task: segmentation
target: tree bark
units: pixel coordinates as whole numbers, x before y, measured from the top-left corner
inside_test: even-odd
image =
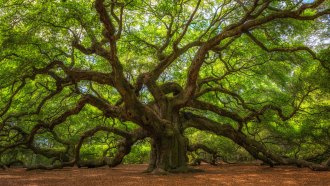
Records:
[[[207,118],[194,115],[190,112],[189,117],[185,117],[187,123],[186,127],[193,127],[198,129],[212,132],[220,136],[226,137],[230,139],[245,149],[255,158],[261,160],[265,163],[273,167],[275,163],[282,165],[295,165],[299,167],[308,167],[313,170],[326,171],[330,170],[330,157],[325,163],[321,164],[310,162],[303,160],[294,159],[282,157],[270,151],[261,143],[255,140],[250,138],[240,131],[235,130],[231,125],[227,124],[221,124]]]
[[[187,149],[188,144],[186,139],[183,134],[177,131],[172,132],[174,133],[168,134],[164,134],[160,136],[155,136],[152,140],[150,158],[149,166],[146,172],[152,172],[158,174],[169,172],[188,172],[187,161],[187,155],[186,157]]]

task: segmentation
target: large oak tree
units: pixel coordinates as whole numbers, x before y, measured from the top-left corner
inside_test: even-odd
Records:
[[[206,144],[192,144],[185,134],[186,129],[193,128],[227,138],[242,147],[254,157],[272,166],[276,164],[291,164],[319,170],[329,170],[330,163],[329,154],[330,129],[329,122],[329,56],[330,2],[326,0],[190,0],[68,0],[64,1],[32,0],[1,0],[0,17],[0,110],[0,156],[12,158],[6,163],[21,161],[13,154],[28,152],[42,155],[53,160],[53,164],[28,167],[49,169],[72,165],[84,166],[79,152],[88,139],[101,132],[106,142],[110,133],[115,140],[116,149],[111,157],[106,151],[102,160],[86,162],[90,166],[119,165],[136,142],[148,138],[151,146],[149,172],[183,172],[191,170],[187,167],[187,152],[202,149],[216,156],[217,152]],[[262,127],[268,130],[268,138],[273,137],[272,142],[280,148],[285,137],[275,131],[276,126],[289,131],[304,128],[306,136],[316,137],[309,141],[324,149],[322,164],[310,157],[309,161],[295,157],[284,157],[253,134],[248,129]],[[44,148],[49,141],[55,142],[53,148]]]

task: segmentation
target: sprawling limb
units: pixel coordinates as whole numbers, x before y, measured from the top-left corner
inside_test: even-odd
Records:
[[[316,8],[325,1],[323,0],[319,0],[312,3],[302,5],[294,11],[289,10],[285,10],[277,12],[272,13],[266,16],[260,17],[253,17],[247,21],[243,21],[230,25],[217,35],[202,44],[196,53],[189,68],[188,76],[186,82],[185,88],[181,95],[177,97],[176,104],[180,105],[184,105],[188,101],[194,96],[197,88],[197,81],[200,70],[204,62],[209,51],[218,46],[224,39],[239,36],[249,30],[252,30],[256,27],[270,22],[277,19],[284,19],[291,18],[301,20],[312,20],[324,15],[330,14],[330,8],[319,12],[312,16],[302,16],[303,11],[309,8]],[[262,10],[266,10],[263,7]]]
[[[51,165],[44,165],[40,164],[29,166],[27,166],[27,170],[42,169],[48,170],[55,169],[59,169],[68,166],[72,166],[76,164],[80,167],[86,167],[93,168],[108,165],[109,167],[113,167],[119,165],[122,161],[125,156],[130,152],[131,146],[139,140],[143,139],[148,136],[145,130],[139,129],[135,130],[130,133],[114,128],[102,126],[98,126],[94,128],[87,131],[82,134],[75,148],[75,153],[73,159],[68,161],[63,161],[63,160],[58,163],[54,163]],[[118,147],[118,151],[113,158],[104,157],[104,158],[98,160],[88,161],[80,161],[80,149],[85,139],[92,136],[99,131],[103,131],[113,133],[123,137],[124,139],[118,142],[117,149]],[[35,147],[30,147],[35,153],[43,155],[50,158],[52,157],[56,157],[58,154],[52,151],[39,149]]]
[[[258,40],[254,35],[247,31],[246,34],[247,35],[251,38],[253,42],[259,46],[260,48],[268,52],[291,52],[304,51],[308,53],[312,56],[312,58],[317,60],[320,61],[321,64],[323,68],[330,72],[330,67],[328,66],[327,65],[326,61],[323,60],[317,57],[317,55],[311,48],[304,46],[293,47],[281,48],[267,48],[265,44]]]
[[[189,127],[193,127],[202,130],[204,130],[215,133],[215,134],[226,137],[232,140],[239,145],[246,149],[254,158],[259,159],[268,164],[272,166],[274,165],[274,162],[285,165],[296,165],[302,167],[308,167],[314,170],[330,170],[329,164],[329,160],[322,164],[312,163],[314,162],[309,162],[305,160],[299,160],[288,158],[282,157],[271,152],[267,149],[260,143],[255,140],[249,138],[241,132],[234,129],[231,125],[227,124],[221,124],[219,123],[204,117],[198,116],[194,114],[190,113],[188,118],[186,113],[183,117],[188,128]]]
[[[286,121],[290,119],[296,115],[305,99],[307,98],[309,94],[318,89],[314,88],[308,87],[308,90],[303,95],[300,99],[297,104],[292,103],[293,110],[290,114],[286,115],[281,108],[273,104],[266,104],[259,109],[253,108],[247,104],[245,100],[241,96],[222,87],[217,87],[213,88],[207,88],[202,90],[198,96],[210,91],[214,91],[222,93],[229,95],[237,100],[242,107],[249,113],[244,116],[242,116],[237,113],[224,108],[222,108],[214,104],[202,101],[195,99],[193,99],[188,102],[188,106],[197,109],[201,110],[210,111],[222,117],[228,118],[236,122],[238,125],[239,130],[242,130],[243,124],[251,121],[257,119],[268,111],[274,111],[277,115],[282,121]]]
[[[193,164],[200,164],[201,161],[203,161],[212,165],[217,165],[217,158],[221,157],[217,151],[203,144],[192,144],[194,145],[189,145],[188,147],[188,151],[193,152],[198,150],[199,149],[200,149],[212,155],[212,156],[211,160],[201,159],[203,158],[198,158],[194,160]]]
[[[89,167],[97,167],[107,165],[110,167],[113,167],[119,165],[122,161],[125,156],[131,151],[131,146],[139,140],[141,140],[147,137],[147,132],[142,129],[138,129],[130,133],[114,128],[106,127],[102,126],[98,126],[94,128],[85,132],[84,133],[80,138],[78,143],[76,147],[75,157],[74,162],[77,163],[78,167],[86,166]],[[114,157],[112,159],[106,158],[100,161],[80,162],[80,149],[85,139],[92,136],[99,131],[103,131],[113,133],[120,136],[125,138],[118,142],[118,151]]]
[[[217,154],[205,146],[200,145],[189,147],[186,139],[183,134],[185,127],[192,127],[202,130],[206,130],[230,139],[246,149],[253,156],[271,165],[275,163],[307,166],[317,170],[328,169],[330,160],[321,165],[305,161],[280,157],[270,152],[260,143],[247,137],[241,130],[244,123],[257,119],[268,111],[274,111],[280,119],[287,120],[293,117],[298,111],[306,95],[293,107],[293,111],[288,115],[279,107],[273,104],[267,104],[258,109],[250,107],[240,95],[222,87],[211,87],[203,89],[207,84],[221,81],[228,75],[253,66],[248,66],[236,69],[228,67],[222,58],[222,52],[232,45],[241,35],[245,34],[250,37],[252,41],[268,52],[291,52],[303,50],[310,54],[314,59],[318,59],[316,53],[306,47],[284,48],[268,48],[251,33],[258,27],[279,19],[313,20],[321,16],[330,14],[330,10],[319,8],[326,0],[317,0],[310,3],[296,3],[292,8],[284,9],[271,7],[272,1],[261,1],[257,0],[243,2],[239,0],[234,2],[226,1],[216,7],[210,15],[211,22],[205,21],[207,29],[203,30],[196,29],[197,37],[189,42],[189,32],[194,29],[195,18],[199,22],[204,1],[199,0],[193,5],[191,10],[187,10],[188,15],[181,15],[185,4],[184,0],[178,3],[179,9],[178,13],[168,13],[169,21],[164,21],[158,14],[161,24],[165,25],[165,38],[160,38],[161,46],[145,41],[141,42],[154,50],[150,55],[156,59],[157,63],[152,67],[139,75],[133,84],[125,75],[125,63],[121,62],[124,56],[120,56],[122,47],[120,40],[124,31],[124,12],[125,4],[115,1],[96,0],[94,6],[102,28],[95,28],[99,35],[95,35],[93,30],[77,18],[81,27],[74,29],[87,31],[81,35],[86,35],[89,39],[78,37],[72,29],[65,26],[60,28],[73,33],[71,46],[71,55],[65,53],[60,56],[46,56],[50,61],[48,65],[42,68],[32,68],[32,72],[28,72],[17,75],[17,79],[9,83],[12,88],[5,104],[1,106],[0,115],[2,122],[0,126],[0,132],[9,137],[1,142],[0,151],[1,155],[8,150],[14,148],[27,148],[46,157],[58,159],[69,149],[73,151],[73,157],[69,157],[57,164],[53,162],[51,166],[38,165],[30,168],[52,169],[75,164],[85,166],[80,159],[80,149],[85,139],[94,135],[99,131],[103,131],[116,134],[123,138],[118,144],[118,152],[112,160],[103,159],[99,162],[85,163],[86,166],[118,165],[130,151],[131,147],[136,141],[147,137],[151,137],[152,145],[150,171],[187,172],[186,157],[186,151],[201,148],[213,154]],[[64,123],[71,116],[78,115],[87,104],[97,108],[107,118],[112,117],[122,121],[130,121],[142,128],[132,132],[128,132],[112,127],[98,126],[84,132],[79,138],[78,144],[73,144],[63,140],[54,133],[54,129]],[[16,98],[27,84],[32,84],[40,76],[46,76],[56,83],[56,89],[45,96],[33,112],[9,113]],[[73,88],[72,94],[81,96],[74,107],[65,111],[54,119],[45,119],[41,112],[44,105],[59,94],[67,87]],[[218,92],[235,99],[243,109],[241,113],[206,102],[201,99],[203,95],[211,91]],[[200,79],[200,72],[209,57],[209,53],[217,53],[227,71],[223,76]],[[177,61],[181,60],[181,56],[185,64],[190,64],[185,82],[176,83],[169,79],[164,83],[159,83],[159,77]],[[108,63],[110,72],[102,72],[80,68],[76,68],[75,54],[88,56],[95,55]],[[100,97],[95,89],[91,93],[80,91],[80,84],[89,84],[96,83],[105,87],[111,87],[114,93],[120,97],[115,105]],[[48,151],[34,145],[37,135],[51,132],[55,140],[67,147],[65,152]],[[184,109],[191,109],[208,112],[226,118],[239,125],[237,129],[228,124],[220,124],[210,119],[186,112],[180,116],[179,111]],[[33,120],[32,129],[28,132],[14,126],[12,120],[24,118],[30,115],[43,121]],[[5,58],[15,57],[27,63],[24,57],[10,52]],[[141,99],[141,93],[151,93],[147,101]],[[304,14],[306,10],[316,11],[312,14]],[[71,58],[71,64],[67,65],[66,58]],[[183,23],[176,26],[176,20]],[[326,68],[325,62],[320,63]],[[64,49],[69,46],[61,45]],[[53,44],[46,40],[46,44]],[[243,11],[235,11],[237,8]],[[78,64],[84,66],[83,62]],[[189,57],[184,56],[188,53]],[[237,13],[237,15],[228,16]]]
[[[120,118],[124,118],[120,114],[120,108],[113,107],[104,101],[91,95],[84,95],[80,100],[75,107],[66,111],[58,117],[49,122],[45,122],[41,121],[33,127],[29,134],[25,132],[18,127],[14,126],[8,130],[14,130],[18,132],[21,136],[19,140],[12,144],[5,146],[1,147],[0,152],[2,153],[9,149],[17,147],[24,145],[26,146],[36,153],[41,154],[49,158],[54,157],[58,159],[63,156],[63,152],[59,152],[46,150],[41,149],[34,146],[33,143],[35,137],[42,129],[46,129],[52,131],[58,125],[62,123],[69,117],[77,114],[83,109],[86,104],[90,104],[98,108],[103,111],[105,115],[109,117],[114,116]],[[71,162],[64,162],[63,167],[67,163],[70,165],[72,164],[72,160]],[[58,164],[54,167],[54,168],[58,168]],[[113,129],[118,133],[119,131]],[[63,141],[62,141],[62,143],[68,143]],[[56,135],[55,138],[56,140]]]

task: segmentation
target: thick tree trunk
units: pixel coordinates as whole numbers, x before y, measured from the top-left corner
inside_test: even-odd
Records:
[[[189,170],[187,166],[187,155],[186,157],[187,149],[187,141],[182,134],[178,132],[173,132],[175,133],[165,135],[157,136],[152,139],[150,159],[149,166],[147,172],[159,173],[174,172],[186,172]]]

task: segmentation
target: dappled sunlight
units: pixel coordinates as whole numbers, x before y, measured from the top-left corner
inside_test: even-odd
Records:
[[[22,177],[20,176],[10,175],[6,175],[0,174],[0,178],[3,179],[18,179]]]
[[[225,165],[215,166],[203,165],[196,167],[204,170],[204,172],[195,173],[160,175],[147,174],[142,172],[147,168],[147,165],[121,165],[115,168],[107,168],[105,167],[92,169],[82,168],[84,169],[72,168],[67,168],[54,171],[25,171],[25,169],[16,168],[5,171],[0,171],[0,185],[75,185],[132,185],[327,185],[330,181],[330,172],[315,172],[305,168],[299,168],[287,166],[283,166],[272,168],[264,166],[252,165]]]

